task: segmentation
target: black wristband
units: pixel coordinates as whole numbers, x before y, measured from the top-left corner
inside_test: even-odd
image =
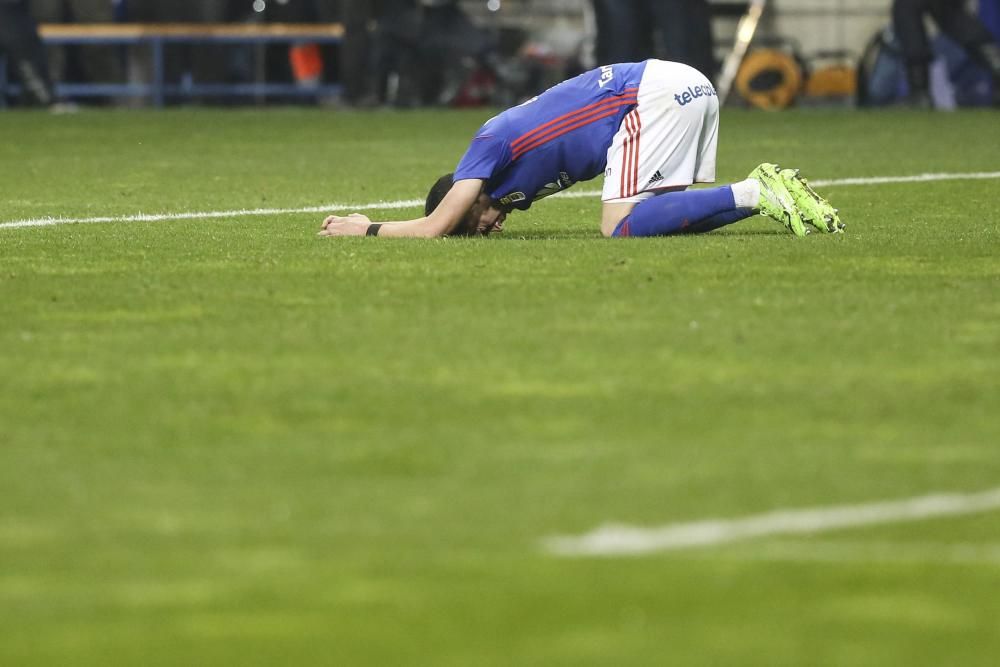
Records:
[[[380,229],[383,223],[374,223],[369,225],[366,231],[365,236],[378,236],[379,229]]]

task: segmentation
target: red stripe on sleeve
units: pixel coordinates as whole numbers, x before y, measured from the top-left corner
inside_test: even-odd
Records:
[[[637,101],[634,97],[621,100],[617,100],[614,105],[608,105],[592,111],[587,114],[577,116],[554,127],[544,133],[535,135],[530,141],[523,143],[516,147],[512,147],[512,159],[516,159],[526,152],[551,141],[569,132],[601,119],[616,115],[621,107],[633,104]]]
[[[612,102],[620,101],[624,97],[635,97],[639,89],[637,87],[625,89],[622,93],[622,96],[616,96],[604,99],[581,108],[562,115],[530,131],[519,137],[512,142],[511,146],[515,148],[520,144],[537,134],[545,131],[549,128],[562,122],[571,120],[571,117],[588,112],[602,105]]]

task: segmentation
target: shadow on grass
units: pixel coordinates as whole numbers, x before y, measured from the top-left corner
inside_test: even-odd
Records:
[[[523,233],[514,233],[506,232],[485,237],[452,237],[456,239],[489,241],[490,240],[503,241],[548,240],[597,240],[615,242],[620,242],[625,239],[606,239],[598,232],[576,232],[570,231],[547,233],[538,231]],[[719,237],[756,237],[791,236],[787,231],[779,229],[748,229],[744,230],[733,230],[717,231],[700,234],[686,234],[657,237],[650,237],[657,239],[691,239]],[[645,240],[635,236],[631,241]]]

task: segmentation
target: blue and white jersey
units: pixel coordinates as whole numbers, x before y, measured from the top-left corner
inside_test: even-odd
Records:
[[[607,152],[625,116],[636,107],[640,83],[648,62],[608,65],[585,73],[557,85],[538,96],[487,121],[477,133],[455,171],[454,180],[481,179],[486,180],[486,192],[502,205],[525,210],[535,201],[602,174],[607,166]]]

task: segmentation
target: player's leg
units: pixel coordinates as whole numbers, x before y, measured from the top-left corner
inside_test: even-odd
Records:
[[[10,56],[14,69],[21,81],[28,100],[36,104],[48,106],[54,103],[53,87],[49,76],[46,54],[37,32],[37,26],[29,11],[26,0],[0,0],[0,50]]]
[[[602,231],[607,237],[654,236],[709,232],[760,213],[780,222],[797,236],[805,236],[807,232],[803,223],[804,219],[826,232],[842,231],[843,226],[836,211],[799,177],[796,170],[780,171],[776,165],[765,163],[755,169],[747,180],[722,187],[696,190],[672,190],[632,203],[605,202],[602,220]]]
[[[691,183],[714,183],[719,120],[719,104],[714,88],[702,74],[685,65],[650,60],[640,86],[637,108],[626,117],[609,153],[605,183],[602,231],[606,236],[655,236],[710,231],[753,215],[760,199],[760,183],[750,179],[734,185],[708,189],[686,190]]]
[[[629,205],[606,203],[602,224],[602,231],[606,236],[629,237],[665,236],[669,235],[707,232],[752,216],[755,212],[759,191],[755,182],[744,181],[738,184],[708,189],[668,191],[645,199],[637,204]],[[625,214],[624,206],[630,207]]]
[[[371,73],[372,69],[371,46],[372,40],[369,30],[369,23],[373,21],[374,13],[373,3],[368,0],[344,0],[340,3],[345,34],[339,49],[340,80],[344,82],[344,101],[350,105],[368,105],[376,102],[374,91],[375,85]]]
[[[799,177],[796,170],[780,171],[776,164],[764,163],[756,168],[746,180],[726,186],[697,190],[675,189],[650,197],[648,192],[638,203],[605,201],[602,219],[602,232],[607,236],[660,236],[684,233],[704,233],[736,222],[759,213],[778,221],[800,238],[807,234],[803,219],[827,232],[841,231],[843,227],[835,210]]]
[[[718,101],[714,89],[704,75],[686,65],[654,60],[648,62],[639,88],[638,105],[624,119],[609,149],[603,196],[605,207],[602,223],[602,232],[609,237],[619,228],[619,234],[644,235],[660,235],[678,233],[707,218],[733,208],[733,195],[718,189],[686,192],[687,187],[696,182],[713,182],[715,177],[715,154],[718,129]],[[631,221],[618,227],[627,214],[632,216]]]
[[[743,220],[756,215],[756,211],[751,208],[738,208],[731,211],[721,213],[696,223],[692,224],[686,233],[697,234],[701,234],[710,232]]]
[[[923,17],[930,8],[928,0],[894,0],[892,7],[892,18],[894,31],[900,41],[906,66],[907,79],[910,89],[910,105],[929,109],[932,105],[929,90],[929,65],[933,57]]]

